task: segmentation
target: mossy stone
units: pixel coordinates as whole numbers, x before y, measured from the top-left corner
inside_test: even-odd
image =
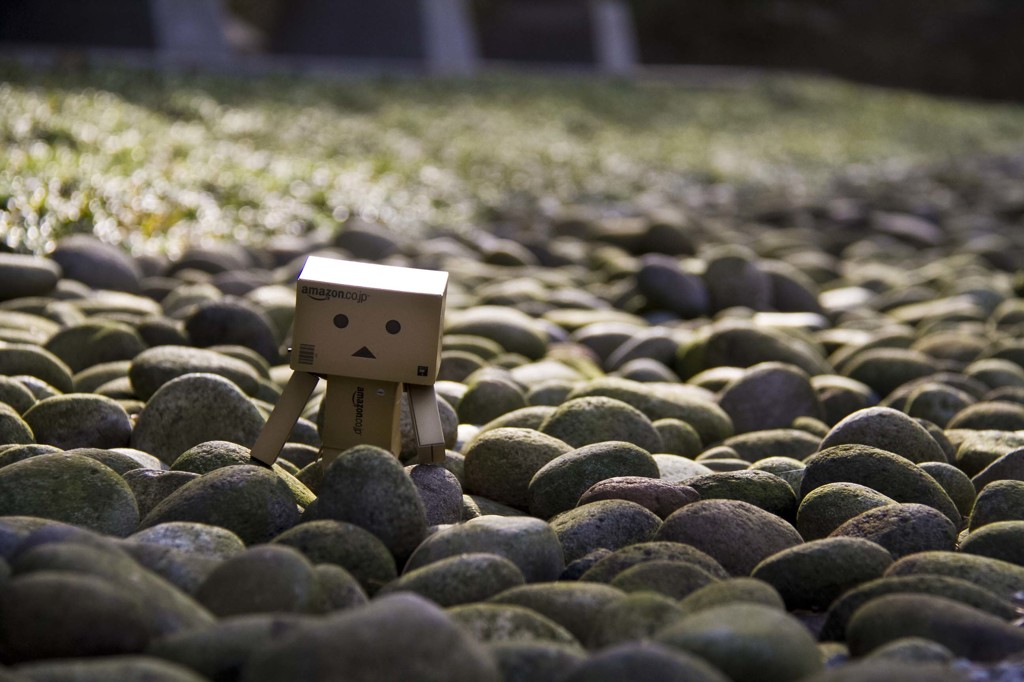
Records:
[[[556,406],[535,405],[514,410],[496,418],[480,426],[477,434],[481,435],[487,432],[501,428],[519,428],[533,430],[539,430],[544,421],[555,411]],[[556,404],[560,405],[565,400],[561,400]]]
[[[220,440],[214,440],[197,444],[182,453],[171,464],[170,471],[179,471],[200,474],[205,474],[225,466],[240,465],[246,465],[251,463],[249,449],[236,443]]]
[[[141,566],[162,578],[186,595],[194,597],[198,588],[222,560],[208,555],[196,554],[162,545],[128,540],[119,546]]]
[[[588,640],[595,616],[604,608],[625,598],[625,593],[608,585],[587,582],[565,583],[558,582],[526,585],[509,589],[490,598],[487,603],[511,605],[527,608],[551,620],[567,630],[581,643]]]
[[[596,501],[617,499],[630,501],[639,504],[663,519],[679,508],[700,498],[700,494],[689,486],[670,483],[658,479],[635,476],[623,476],[602,480],[589,488],[580,496],[578,507]]]
[[[840,445],[853,444],[863,444],[902,456],[914,463],[927,462],[946,462],[946,457],[940,446],[929,434],[926,429],[912,418],[901,412],[887,407],[876,406],[857,411],[849,415],[833,427],[820,444],[821,450]]]
[[[802,610],[823,611],[842,593],[860,584],[881,577],[893,562],[893,558],[886,549],[870,541],[853,537],[831,537],[802,544],[782,551],[760,562],[751,573],[751,577],[765,581],[774,587],[783,598],[788,610]]]
[[[513,641],[489,643],[486,648],[497,664],[504,682],[558,682],[587,658],[578,649],[552,643]]]
[[[462,520],[463,491],[457,477],[443,466],[430,464],[418,464],[406,467],[406,471],[415,486],[423,505],[427,524],[429,526],[457,523]]]
[[[680,377],[687,379],[704,370],[718,366],[750,367],[763,362],[779,362],[796,366],[811,376],[830,373],[832,369],[822,355],[821,349],[804,340],[781,331],[744,320],[727,319],[715,323],[706,328],[689,344],[681,345],[674,367]]]
[[[994,460],[972,478],[972,483],[977,490],[981,491],[994,482],[1004,480],[1024,480],[1024,448],[1018,448],[1006,453]]]
[[[445,334],[470,335],[483,337],[498,343],[504,351],[518,353],[532,360],[540,359],[547,351],[547,337],[542,326],[526,314],[512,308],[493,306],[478,306],[449,315],[446,321]]]
[[[988,557],[947,551],[930,551],[907,556],[896,561],[887,572],[887,576],[937,575],[961,578],[993,592],[1005,599],[1013,600],[1016,593],[1024,591],[1024,568],[1008,562]]]
[[[683,420],[675,418],[663,418],[652,422],[662,441],[661,453],[672,454],[687,457],[696,457],[702,449],[702,444],[700,435],[695,428]]]
[[[34,434],[30,426],[15,409],[5,404],[0,404],[0,438],[4,444],[32,444],[36,442]]]
[[[869,540],[885,548],[896,559],[915,553],[929,551],[950,551],[956,548],[958,528],[946,517],[932,507],[914,503],[880,506],[866,511],[845,522],[832,533],[830,537],[851,537]]]
[[[280,680],[345,679],[353,682],[416,679],[426,682],[499,682],[500,678],[496,665],[483,647],[449,614],[422,598],[406,593],[382,597],[364,605],[342,611],[309,627],[297,630],[268,644],[248,660],[239,677],[247,682],[268,682]]]
[[[427,527],[424,507],[416,487],[396,458],[387,451],[373,446],[358,446],[346,450],[329,465],[320,488],[317,502],[319,518],[349,522],[367,529],[383,541],[401,565],[425,537]]]
[[[0,515],[37,516],[81,526],[103,533],[123,537],[135,531],[139,523],[138,507],[131,489],[113,470],[88,457],[70,454],[43,454],[3,467],[0,471]]]
[[[146,349],[146,344],[135,329],[128,325],[117,321],[101,319],[89,319],[80,323],[63,328],[48,339],[43,347],[59,358],[75,373],[101,363],[123,360],[130,360]]]
[[[466,553],[444,559],[407,572],[381,589],[379,595],[404,591],[413,592],[444,607],[483,601],[505,590],[524,584],[524,578],[518,567],[506,558],[494,554],[478,553]]]
[[[138,531],[127,539],[131,541],[160,545],[198,555],[219,559],[225,559],[238,555],[246,549],[244,543],[236,534],[222,527],[197,522],[167,522]]]
[[[783,611],[758,604],[736,603],[701,610],[687,616],[666,628],[656,636],[657,642],[688,652],[710,663],[735,682],[786,682],[801,679],[821,670],[823,666],[814,637],[797,619]]]
[[[139,604],[146,631],[153,637],[207,624],[212,621],[212,616],[195,601],[158,575],[143,567],[115,544],[98,542],[94,538],[81,537],[38,538],[39,544],[32,544],[33,538],[29,538],[11,564],[15,575],[69,573],[98,577]]]
[[[1011,520],[1007,521],[996,521],[986,524],[980,528],[972,531],[960,542],[959,551],[965,554],[979,555],[1008,562],[1024,567],[1024,520]]]
[[[28,679],[40,682],[62,680],[77,682],[105,682],[109,680],[117,680],[121,682],[201,682],[205,679],[188,668],[155,658],[135,654],[60,661],[43,661],[24,664],[18,667],[19,679]]]
[[[557,580],[566,565],[557,533],[548,524],[539,519],[524,516],[510,517],[489,515],[472,519],[464,523],[444,528],[426,538],[415,550],[404,569],[409,571],[443,559],[465,553],[479,552],[496,554],[507,558],[519,567],[527,583]]]
[[[985,486],[979,493],[973,506],[968,529],[972,532],[990,523],[1004,521],[1024,521],[1024,480],[996,480]]]
[[[856,483],[844,482],[825,483],[805,495],[797,510],[796,527],[806,541],[821,539],[828,536],[837,528],[850,519],[870,509],[886,505],[897,504],[896,501],[871,488]]]
[[[795,495],[799,494],[805,466],[802,461],[789,457],[769,457],[750,464],[750,470],[757,471],[765,471],[775,475],[787,482]]]
[[[799,460],[803,460],[818,450],[822,439],[804,431],[792,428],[777,428],[744,433],[725,439],[722,444],[731,448],[736,452],[738,457],[752,463],[756,463],[764,459],[775,457],[787,457]]]
[[[942,462],[924,462],[917,464],[920,468],[934,478],[947,493],[956,506],[962,517],[966,519],[970,516],[975,505],[976,493],[974,486],[970,478],[954,465]]]
[[[949,429],[945,432],[956,448],[956,456],[952,463],[972,478],[998,459],[1015,450],[1024,448],[1024,436],[1011,432],[987,430],[982,431]],[[976,483],[976,487],[982,487]]]
[[[10,376],[27,375],[38,378],[61,393],[68,393],[73,391],[72,370],[56,356],[41,347],[27,344],[8,344],[0,348],[0,374]]]
[[[554,458],[538,470],[529,483],[527,493],[531,513],[539,517],[548,518],[575,507],[581,495],[595,484],[606,479],[624,476],[636,476],[657,479],[659,475],[657,463],[646,450],[628,442],[618,441],[606,441],[583,446]]]
[[[946,647],[934,641],[919,637],[906,637],[894,640],[872,651],[865,659],[870,660],[885,660],[912,663],[926,663],[949,664],[955,660],[955,654]]]
[[[820,401],[807,373],[798,367],[777,362],[767,362],[755,365],[745,370],[742,376],[729,383],[719,394],[718,403],[729,415],[738,434],[789,427],[796,418],[803,416],[822,418],[824,414]]]
[[[122,476],[133,492],[139,509],[140,518],[144,518],[156,505],[187,482],[199,477],[199,474],[184,472],[176,472],[153,469],[140,468],[126,472]]]
[[[498,428],[483,432],[470,442],[465,451],[465,490],[520,509],[528,509],[528,486],[534,475],[544,466],[559,456],[572,451],[572,447],[555,437],[527,428]]]
[[[588,638],[585,643],[591,649],[601,649],[630,641],[651,639],[659,630],[687,613],[678,605],[677,600],[656,591],[638,591],[627,594],[625,598],[609,603],[597,612]]]
[[[143,650],[151,636],[142,608],[137,599],[107,581],[88,575],[77,575],[66,572],[46,572],[14,577],[0,592],[0,651],[5,662],[12,663],[64,657],[84,657],[135,653]]]
[[[758,470],[743,470],[737,471],[716,472],[708,475],[695,477],[686,481],[686,485],[696,490],[701,499],[728,499],[745,501],[791,522],[795,519],[797,507],[797,498],[791,486],[782,478],[770,472]]]
[[[395,560],[383,542],[370,532],[354,524],[333,520],[317,520],[302,523],[278,535],[271,542],[292,547],[300,551],[314,564],[328,563],[340,566],[354,576],[369,596],[375,594],[380,588],[397,578]]]
[[[236,680],[245,661],[257,651],[301,628],[312,624],[314,616],[289,613],[276,614],[260,614],[232,617],[219,620],[210,624],[154,639],[145,650],[147,655],[186,667],[209,680]]]
[[[807,460],[805,472],[801,487],[801,496],[805,497],[815,489],[825,484],[842,481],[860,484],[873,489],[901,503],[917,503],[929,505],[946,515],[956,528],[960,526],[962,519],[955,505],[942,487],[930,476],[904,457],[866,445],[850,444],[827,448]]]
[[[590,381],[579,386],[569,395],[570,399],[586,397],[602,396],[622,401],[643,412],[652,422],[669,418],[678,419],[691,425],[697,432],[703,444],[715,443],[734,434],[734,428],[728,414],[714,402],[710,393],[697,388],[676,383],[642,383],[609,376]]]
[[[975,402],[975,398],[968,393],[949,385],[937,382],[926,382],[915,388],[907,397],[905,408],[906,414],[914,418],[924,418],[944,428],[957,413]]]
[[[878,680],[886,680],[890,682],[932,682],[939,680],[950,682],[968,682],[971,678],[969,673],[959,668],[943,664],[922,662],[911,662],[891,660],[879,660],[870,656],[863,660],[830,668],[821,673],[808,678],[805,682],[874,682]]]
[[[0,402],[10,407],[19,414],[23,414],[37,402],[35,396],[21,383],[7,376],[0,376]]]
[[[273,472],[262,467],[247,465],[226,467],[213,471],[183,485],[154,507],[142,521],[141,529],[172,521],[190,521],[220,526],[233,532],[247,544],[266,542],[299,522],[299,513],[288,485]]]
[[[662,454],[652,455],[658,467],[660,479],[671,484],[677,484],[696,476],[713,473],[712,469],[704,464],[689,458],[676,455]]]
[[[660,437],[649,419],[644,413],[628,404],[616,399],[598,396],[571,399],[560,406],[541,425],[540,431],[557,438],[576,448],[606,441],[623,441],[631,443],[649,452],[659,452],[661,448]]]
[[[961,578],[929,574],[900,576],[887,576],[864,583],[848,591],[832,602],[822,624],[820,636],[822,640],[844,640],[846,636],[846,626],[852,616],[861,606],[882,595],[897,593],[918,593],[946,597],[987,612],[1006,621],[1016,618],[1015,606],[1008,600],[980,586]]]
[[[749,577],[736,577],[716,581],[694,591],[678,602],[679,607],[684,613],[688,614],[723,605],[734,603],[753,603],[785,611],[784,599],[773,586],[762,580]]]
[[[937,368],[937,362],[920,351],[891,347],[867,350],[852,358],[844,368],[844,375],[868,385],[880,396],[886,396],[905,383],[927,376],[935,372]]]
[[[247,614],[288,612],[303,613],[322,612],[322,596],[313,565],[297,550],[280,544],[269,544],[250,548],[225,560],[213,570],[197,591],[196,599],[218,618]]]
[[[1024,429],[1024,405],[1001,401],[981,401],[965,407],[950,419],[947,428],[954,429],[992,430],[1013,431]]]
[[[636,503],[624,500],[604,500],[586,504],[562,513],[551,519],[549,523],[559,539],[566,562],[570,563],[600,548],[615,550],[622,547],[651,540],[661,525],[661,520],[658,516]]]
[[[747,576],[760,561],[782,550],[804,542],[794,527],[779,517],[749,503],[737,500],[718,499],[697,501],[680,509],[667,518],[658,533],[655,539],[689,544],[715,558],[733,576]]]
[[[257,392],[259,375],[249,363],[216,351],[188,346],[158,345],[143,351],[134,357],[128,370],[128,376],[137,396],[146,401],[162,386],[172,380],[187,374],[202,373],[218,375],[231,381],[246,394],[253,395]]]
[[[458,404],[457,411],[461,422],[473,424],[483,424],[508,413],[527,406],[526,398],[522,390],[513,382],[497,378],[489,378],[472,383]]]
[[[637,543],[626,546],[599,560],[579,578],[583,581],[610,583],[622,572],[634,566],[653,561],[665,560],[670,561],[684,561],[694,565],[718,579],[728,578],[729,574],[713,557],[690,545],[677,542],[656,541]]]
[[[132,431],[131,446],[158,457],[169,464],[192,446],[208,441],[225,440],[251,448],[263,427],[264,419],[252,401],[230,381],[214,374],[186,374],[170,381],[159,388],[147,402]]]
[[[641,679],[647,682],[672,682],[683,680],[690,682],[728,682],[729,678],[722,672],[698,656],[650,642],[628,642],[600,651],[578,666],[567,676],[563,678],[563,682],[613,682],[626,679]]]
[[[655,592],[678,600],[701,588],[719,579],[692,563],[684,561],[656,560],[636,565],[623,571],[611,581],[610,585],[628,593],[647,592]]]
[[[51,259],[32,255],[6,252],[0,255],[0,280],[3,284],[3,292],[0,297],[4,301],[27,297],[42,296],[50,294],[55,288],[63,273],[59,263]]]
[[[127,446],[132,432],[132,424],[126,411],[114,400],[99,395],[72,393],[45,399],[38,402],[24,414],[25,422],[31,427],[37,442],[49,444],[66,450],[80,447],[113,448]]]
[[[854,613],[847,626],[847,642],[853,655],[863,655],[894,640],[909,637],[921,637],[945,646],[956,655],[975,661],[986,662],[999,661],[1024,650],[1024,633],[1003,620],[983,611],[941,596],[914,594],[888,594],[870,601]]]
[[[452,620],[471,635],[475,640],[485,643],[512,642],[531,642],[560,644],[580,650],[580,643],[568,630],[551,619],[527,607],[504,603],[483,602],[452,607],[447,611]]]

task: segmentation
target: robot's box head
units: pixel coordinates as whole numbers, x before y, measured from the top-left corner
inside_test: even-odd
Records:
[[[291,358],[292,369],[327,376],[342,376],[419,384],[433,384],[438,372],[448,278],[447,272],[372,264],[309,256],[298,278]]]

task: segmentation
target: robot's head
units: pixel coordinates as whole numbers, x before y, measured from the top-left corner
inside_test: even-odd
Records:
[[[438,372],[448,276],[446,272],[378,265],[312,256],[307,259],[298,281],[291,359],[291,368],[326,376],[344,376],[419,384],[433,384]]]

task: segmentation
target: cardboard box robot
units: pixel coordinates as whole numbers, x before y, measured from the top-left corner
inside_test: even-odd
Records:
[[[401,443],[399,425],[401,393],[406,391],[421,464],[443,462],[445,447],[434,387],[439,367],[448,278],[446,272],[373,264],[310,256],[298,277],[290,363],[292,375],[251,452],[253,458],[268,465],[273,464],[320,378],[327,381],[322,407],[321,458],[325,467],[344,450],[359,444],[378,445],[398,455]]]

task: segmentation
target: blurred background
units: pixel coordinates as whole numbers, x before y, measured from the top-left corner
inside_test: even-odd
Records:
[[[8,52],[95,54],[145,60],[152,58],[242,70],[280,67],[337,70],[420,70],[463,75],[494,67],[530,69],[593,69],[620,74],[667,73],[680,65],[778,68],[829,74],[868,83],[970,97],[1014,99],[1024,97],[1024,63],[1018,52],[1024,41],[1024,2],[1017,0],[474,0],[191,0],[4,0],[0,5],[0,50]]]

